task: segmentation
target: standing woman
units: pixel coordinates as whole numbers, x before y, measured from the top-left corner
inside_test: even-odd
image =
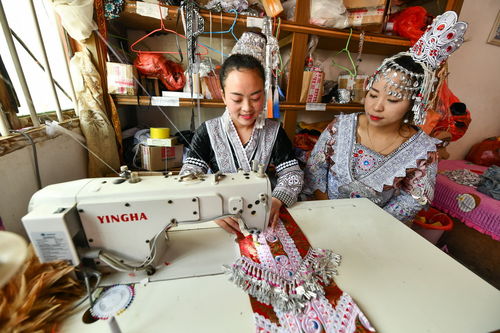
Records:
[[[338,115],[327,127],[320,137],[311,154],[306,167],[304,192],[318,199],[355,198],[366,197],[404,223],[411,223],[415,215],[433,199],[435,180],[437,169],[437,145],[440,141],[430,137],[415,125],[423,124],[426,109],[436,83],[435,71],[463,41],[462,37],[467,27],[465,23],[457,21],[455,12],[447,12],[437,18],[417,43],[407,52],[402,52],[390,58],[385,59],[368,81],[363,114]]]
[[[260,61],[251,55],[241,54],[234,54],[225,60],[220,71],[220,77],[223,99],[226,106],[226,111],[222,116],[204,122],[196,131],[191,143],[191,149],[181,170],[181,174],[192,173],[206,173],[209,169],[213,172],[234,173],[240,168],[246,171],[251,171],[251,161],[255,160],[264,165],[266,170],[274,164],[277,175],[277,181],[272,193],[272,203],[270,221],[273,225],[277,222],[280,208],[283,204],[289,207],[295,203],[303,185],[303,173],[293,155],[291,143],[278,121],[263,118],[263,113],[265,99],[264,82],[264,69]],[[214,221],[227,231],[233,233],[239,230],[238,224],[232,217]]]

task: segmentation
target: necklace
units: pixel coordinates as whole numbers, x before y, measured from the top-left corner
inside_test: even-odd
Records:
[[[399,137],[399,133],[398,132],[391,141],[390,144],[382,149],[378,150],[376,150],[374,145],[372,141],[369,129],[369,125],[367,122],[367,132],[370,143],[370,146],[373,147],[373,150],[378,153],[381,154],[389,148],[393,146],[396,141],[395,140]]]

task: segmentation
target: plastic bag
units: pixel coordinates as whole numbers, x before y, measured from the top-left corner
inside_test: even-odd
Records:
[[[429,110],[428,113],[425,124],[422,126],[422,130],[431,136],[436,137],[439,133],[446,132],[450,133],[451,137],[451,141],[455,141],[462,137],[466,132],[471,121],[470,113],[465,104],[460,101],[457,96],[454,95],[449,88],[445,80],[439,90],[438,95],[438,99],[436,105],[435,110]]]
[[[410,39],[412,45],[422,36],[425,30],[426,26],[427,12],[425,8],[418,6],[412,6],[414,7],[409,7],[402,11],[395,14],[391,17],[389,21],[394,23],[393,30],[395,32],[400,36]]]
[[[144,53],[140,52],[134,62],[134,66],[138,69],[139,72],[147,76],[157,77],[165,86],[168,90],[175,91],[181,90],[185,86],[186,80],[182,65],[167,59],[163,55],[156,53]]]
[[[310,23],[316,25],[326,27],[341,29],[348,27],[348,20],[346,10],[342,0],[311,0],[311,6]]]
[[[479,143],[473,145],[466,157],[466,160],[476,164],[485,166],[500,165],[500,137],[492,137],[486,139]]]
[[[93,20],[93,0],[76,0],[72,1],[64,0],[52,0],[53,7],[61,19],[61,23],[70,36],[74,39],[80,41],[87,39],[91,34],[93,30],[97,30],[97,25]]]

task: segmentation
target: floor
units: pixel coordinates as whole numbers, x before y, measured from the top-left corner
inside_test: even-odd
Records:
[[[473,229],[468,227],[458,220],[454,219],[454,225],[453,229],[445,233],[438,243],[440,247],[446,246],[449,255],[458,261],[499,290],[500,290],[500,241],[495,241],[489,236],[483,234]]]

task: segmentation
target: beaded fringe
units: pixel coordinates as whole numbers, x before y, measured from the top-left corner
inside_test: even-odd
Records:
[[[319,295],[324,295],[323,285],[327,285],[332,281],[334,276],[338,274],[336,269],[340,264],[341,256],[330,250],[316,249],[311,248],[303,260],[296,273],[288,279],[284,278],[277,274],[261,267],[261,265],[244,256],[240,257],[232,266],[224,266],[230,276],[230,281],[258,300],[258,301],[267,305],[272,305],[277,311],[299,313],[305,306],[308,301],[315,298]]]

